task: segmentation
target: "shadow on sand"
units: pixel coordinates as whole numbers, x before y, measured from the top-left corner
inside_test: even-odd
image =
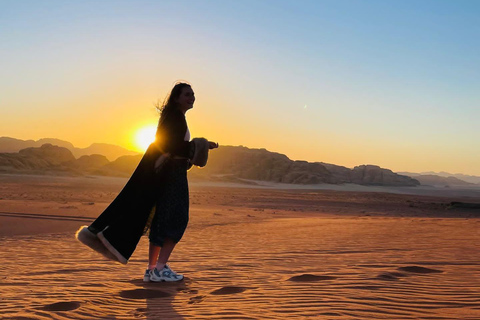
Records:
[[[170,283],[166,282],[156,283],[152,282],[146,283],[141,280],[135,280],[129,281],[140,288],[136,289],[120,291],[120,297],[128,299],[140,299],[146,301],[146,308],[137,308],[134,313],[134,316],[146,319],[183,319],[185,318],[174,309],[173,301],[176,295],[181,292],[188,292],[188,279],[178,282],[174,282]]]

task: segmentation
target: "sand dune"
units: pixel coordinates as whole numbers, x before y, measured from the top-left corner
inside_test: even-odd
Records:
[[[191,223],[184,238],[175,251],[171,263],[172,267],[185,275],[186,279],[179,283],[143,283],[142,278],[146,263],[148,242],[144,238],[126,267],[104,259],[75,240],[73,234],[76,228],[98,215],[121,188],[121,180],[74,178],[28,179],[0,176],[0,244],[1,248],[0,319],[334,319],[480,319],[480,262],[478,245],[480,221],[476,210],[450,211],[441,205],[459,199],[376,193],[362,193],[321,190],[315,191],[203,187],[191,187]]]

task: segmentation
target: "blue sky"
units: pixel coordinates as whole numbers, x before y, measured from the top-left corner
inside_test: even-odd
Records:
[[[193,136],[205,136],[222,144],[260,147],[287,154],[290,158],[333,163],[350,167],[362,164],[375,164],[397,171],[444,171],[480,174],[479,120],[480,22],[480,1],[319,1],[0,1],[0,135],[28,139],[47,137],[63,138],[83,148],[94,142],[114,143],[132,148],[132,134],[142,126],[155,125],[158,116],[153,112],[152,101],[165,97],[175,80],[184,79],[192,83],[197,96],[196,108],[187,115]]]

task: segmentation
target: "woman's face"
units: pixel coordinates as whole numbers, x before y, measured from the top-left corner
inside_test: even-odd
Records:
[[[195,98],[194,93],[191,87],[184,87],[180,95],[176,100],[177,103],[180,110],[185,113],[188,110],[192,108],[195,101]]]

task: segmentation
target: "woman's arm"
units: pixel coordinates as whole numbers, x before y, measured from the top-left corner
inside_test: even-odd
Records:
[[[159,147],[163,152],[168,153],[174,156],[185,158],[191,158],[192,156],[191,152],[192,146],[191,142],[184,140],[187,129],[187,124],[184,115],[179,111],[174,111],[168,115],[160,126],[157,133],[157,142]]]

